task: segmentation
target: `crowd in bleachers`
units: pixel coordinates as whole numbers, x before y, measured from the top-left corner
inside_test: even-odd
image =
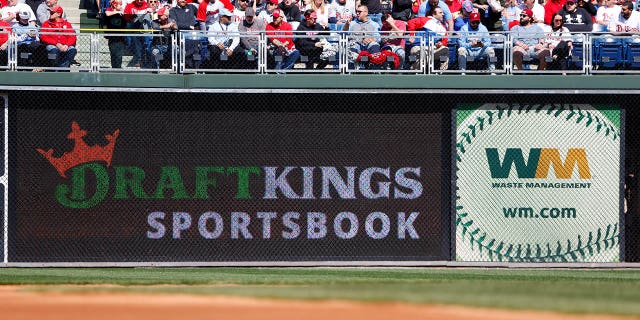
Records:
[[[193,32],[192,36],[184,36],[184,67],[198,70],[256,69],[262,52],[259,45],[262,34],[266,35],[268,68],[284,71],[294,68],[324,70],[339,67],[337,33],[347,33],[347,63],[361,68],[418,69],[419,56],[426,55],[436,71],[455,68],[464,72],[471,62],[478,61],[473,67],[493,74],[500,66],[499,52],[508,46],[497,47],[494,38],[496,32],[509,33],[512,42],[509,57],[514,69],[521,70],[534,66],[538,70],[565,70],[570,68],[571,57],[575,55],[574,36],[581,33],[615,36],[615,40],[598,38],[594,40],[594,55],[605,54],[607,46],[614,47],[621,60],[628,48],[639,42],[629,36],[640,34],[640,15],[633,2],[618,2],[612,0],[547,0],[462,0],[161,0],[98,0],[100,25],[105,29],[111,68],[123,68],[123,56],[130,56],[126,68],[168,68],[173,43],[170,36],[176,32]],[[0,28],[6,32],[0,34],[0,65],[7,62],[8,34],[15,34],[21,65],[67,68],[75,63],[76,35],[56,0],[0,0]]]

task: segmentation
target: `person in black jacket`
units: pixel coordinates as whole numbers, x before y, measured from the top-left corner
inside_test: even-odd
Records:
[[[295,29],[300,24],[301,18],[301,14],[300,10],[293,0],[283,0],[278,6],[284,14],[287,22],[291,23]],[[296,25],[293,24],[296,23]]]
[[[407,21],[413,18],[414,16],[412,8],[412,0],[394,0],[391,15],[394,20],[398,20]]]
[[[576,1],[578,0],[567,0],[564,5],[563,9],[558,12],[564,19],[564,26],[572,32],[591,32],[593,28],[593,21],[590,14],[583,8],[578,7]]]
[[[178,5],[170,9],[169,19],[173,21],[178,30],[194,30],[197,22],[196,18],[197,8],[192,5],[188,5],[187,0],[178,0]],[[193,36],[185,39],[185,66],[188,68],[199,68],[202,59],[194,59],[194,54],[198,54],[202,51],[203,41],[195,38]],[[206,37],[204,37],[205,41]]]
[[[302,37],[297,37],[294,40],[295,46],[300,52],[301,56],[307,56],[308,60],[306,63],[306,69],[312,69],[314,62],[318,62],[316,69],[323,69],[327,66],[328,61],[319,59],[323,50],[323,46],[320,37],[318,37],[325,29],[318,23],[316,23],[316,19],[317,15],[313,9],[309,9],[304,12],[305,22],[300,24],[297,29],[297,35],[302,35]]]

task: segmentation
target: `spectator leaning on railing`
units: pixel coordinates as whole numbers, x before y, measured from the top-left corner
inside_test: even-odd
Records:
[[[77,51],[75,47],[76,43],[76,35],[71,24],[62,18],[63,10],[61,6],[55,6],[50,9],[50,19],[44,22],[41,30],[55,32],[55,34],[49,34],[41,33],[40,39],[42,43],[46,45],[46,49],[49,54],[55,54],[56,56],[52,66],[56,67],[69,68],[71,63],[75,57]]]
[[[155,65],[155,68],[161,68],[165,69],[170,68],[171,60],[167,57],[171,50],[171,37],[173,33],[177,28],[174,22],[169,17],[169,9],[166,7],[161,7],[157,12],[158,18],[152,22],[152,27],[154,31],[162,33],[160,34],[162,35],[153,37],[151,45],[151,55]]]

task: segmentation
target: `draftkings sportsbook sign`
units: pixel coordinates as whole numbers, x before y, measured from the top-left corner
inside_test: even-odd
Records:
[[[620,209],[620,109],[597,109],[589,105],[553,104],[486,104],[460,106],[457,111],[456,158],[456,258],[460,261],[570,262],[582,261],[609,262],[619,261]]]
[[[448,148],[443,149],[443,134],[449,130],[441,114],[358,114],[205,112],[16,110],[17,150],[12,162],[16,171],[15,198],[11,221],[12,261],[262,261],[285,260],[447,260],[449,253],[448,240],[444,236],[449,228],[449,192],[444,182],[449,179]]]

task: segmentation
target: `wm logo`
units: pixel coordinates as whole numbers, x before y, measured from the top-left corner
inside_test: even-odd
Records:
[[[526,163],[521,148],[507,148],[502,162],[497,148],[485,148],[492,179],[493,178],[508,178],[512,167],[515,166],[516,171],[519,178],[531,178],[542,179],[547,178],[550,167],[553,166],[556,178],[561,179],[570,179],[576,166],[579,174],[580,179],[590,179],[591,177],[589,166],[585,149],[574,148],[568,150],[565,161],[563,162],[558,149],[548,148],[531,148]]]

